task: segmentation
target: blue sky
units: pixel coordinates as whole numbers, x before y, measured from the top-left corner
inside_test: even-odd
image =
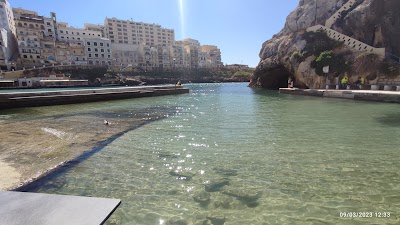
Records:
[[[286,0],[282,1],[270,0],[111,0],[9,0],[12,7],[19,7],[36,11],[41,15],[49,16],[51,11],[56,12],[58,21],[68,22],[72,27],[82,27],[84,23],[104,24],[104,17],[115,17],[121,19],[131,19],[148,23],[156,23],[166,28],[174,29],[176,34],[176,40],[187,38],[193,38],[198,40],[203,44],[217,45],[221,49],[222,55],[222,60],[225,64],[242,63],[255,67],[259,61],[259,53],[262,43],[270,38],[283,28],[287,16],[298,4],[299,0]],[[181,11],[180,3],[183,7]]]

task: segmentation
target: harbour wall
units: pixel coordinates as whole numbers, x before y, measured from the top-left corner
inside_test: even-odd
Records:
[[[162,86],[149,86],[137,87],[115,88],[94,89],[76,90],[46,91],[20,92],[4,93],[0,94],[0,109],[7,109],[25,107],[45,106],[52,105],[72,104],[79,103],[124,99],[146,97],[181,94],[189,93],[189,89],[180,86],[168,85]]]

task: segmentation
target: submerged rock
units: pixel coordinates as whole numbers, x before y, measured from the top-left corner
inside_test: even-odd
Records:
[[[202,205],[208,205],[210,203],[211,199],[211,194],[207,192],[203,191],[196,193],[193,197],[194,201],[200,203]]]
[[[172,170],[168,173],[172,176],[178,177],[176,178],[178,179],[188,181],[190,181],[195,174],[188,171],[182,171]]]
[[[225,178],[220,179],[214,180],[213,180],[209,183],[205,185],[205,191],[210,192],[215,192],[220,191],[221,188],[229,184],[229,179]]]
[[[165,152],[159,152],[158,155],[159,158],[169,158],[171,159],[178,158],[178,155],[173,154],[175,153]]]
[[[188,222],[181,218],[177,217],[172,217],[174,218],[169,219],[167,223],[165,224],[168,225],[188,225]]]
[[[222,175],[223,176],[236,176],[238,175],[238,171],[233,169],[222,168],[216,167],[215,169],[214,167],[214,171],[218,174]]]
[[[217,215],[219,216],[207,216],[207,219],[210,221],[212,225],[224,225],[226,221],[226,220],[225,216],[221,216]]]
[[[222,196],[222,197],[214,201],[214,206],[217,208],[230,209],[231,207],[232,201],[233,203],[233,198],[231,197],[226,196]]]
[[[248,206],[249,207],[255,207],[259,205],[258,199],[262,196],[262,192],[248,189],[249,190],[242,190],[232,189],[234,188],[223,191],[222,193],[236,198],[244,204]]]

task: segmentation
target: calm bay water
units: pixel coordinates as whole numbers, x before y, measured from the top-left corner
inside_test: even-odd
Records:
[[[190,94],[118,101],[103,103],[91,103],[90,107],[68,106],[70,113],[90,112],[94,118],[97,114],[129,111],[138,108],[150,107],[154,110],[172,107],[176,113],[170,113],[166,118],[150,123],[126,133],[89,158],[42,183],[39,188],[30,191],[38,192],[117,198],[123,202],[106,224],[138,224],[142,225],[171,224],[173,217],[183,219],[189,224],[211,224],[211,218],[225,217],[228,225],[263,224],[400,224],[400,108],[398,104],[375,103],[297,96],[281,95],[276,92],[251,89],[244,84],[189,84]],[[369,218],[340,218],[340,212],[390,212],[390,218],[379,218],[374,214]],[[60,106],[40,108],[43,113],[56,116]],[[21,118],[29,117],[29,109],[17,111]]]

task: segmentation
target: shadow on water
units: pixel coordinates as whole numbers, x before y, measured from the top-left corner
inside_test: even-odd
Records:
[[[13,191],[29,192],[33,192],[37,190],[45,184],[50,180],[58,180],[54,178],[58,178],[64,174],[70,169],[80,163],[86,160],[120,137],[125,134],[131,131],[139,128],[150,123],[158,121],[168,117],[168,114],[174,113],[169,110],[169,113],[145,119],[123,131],[120,132],[112,136],[105,140],[98,143],[97,146],[86,152],[74,159],[70,160],[66,162],[61,166],[54,169],[50,171],[46,174],[34,181],[17,188]],[[62,186],[66,183],[61,180],[55,184],[51,184],[51,186]],[[166,112],[164,108],[163,112]]]
[[[378,121],[378,122],[384,125],[394,127],[400,127],[400,113],[390,113],[392,114],[387,114],[379,117],[375,119]]]

